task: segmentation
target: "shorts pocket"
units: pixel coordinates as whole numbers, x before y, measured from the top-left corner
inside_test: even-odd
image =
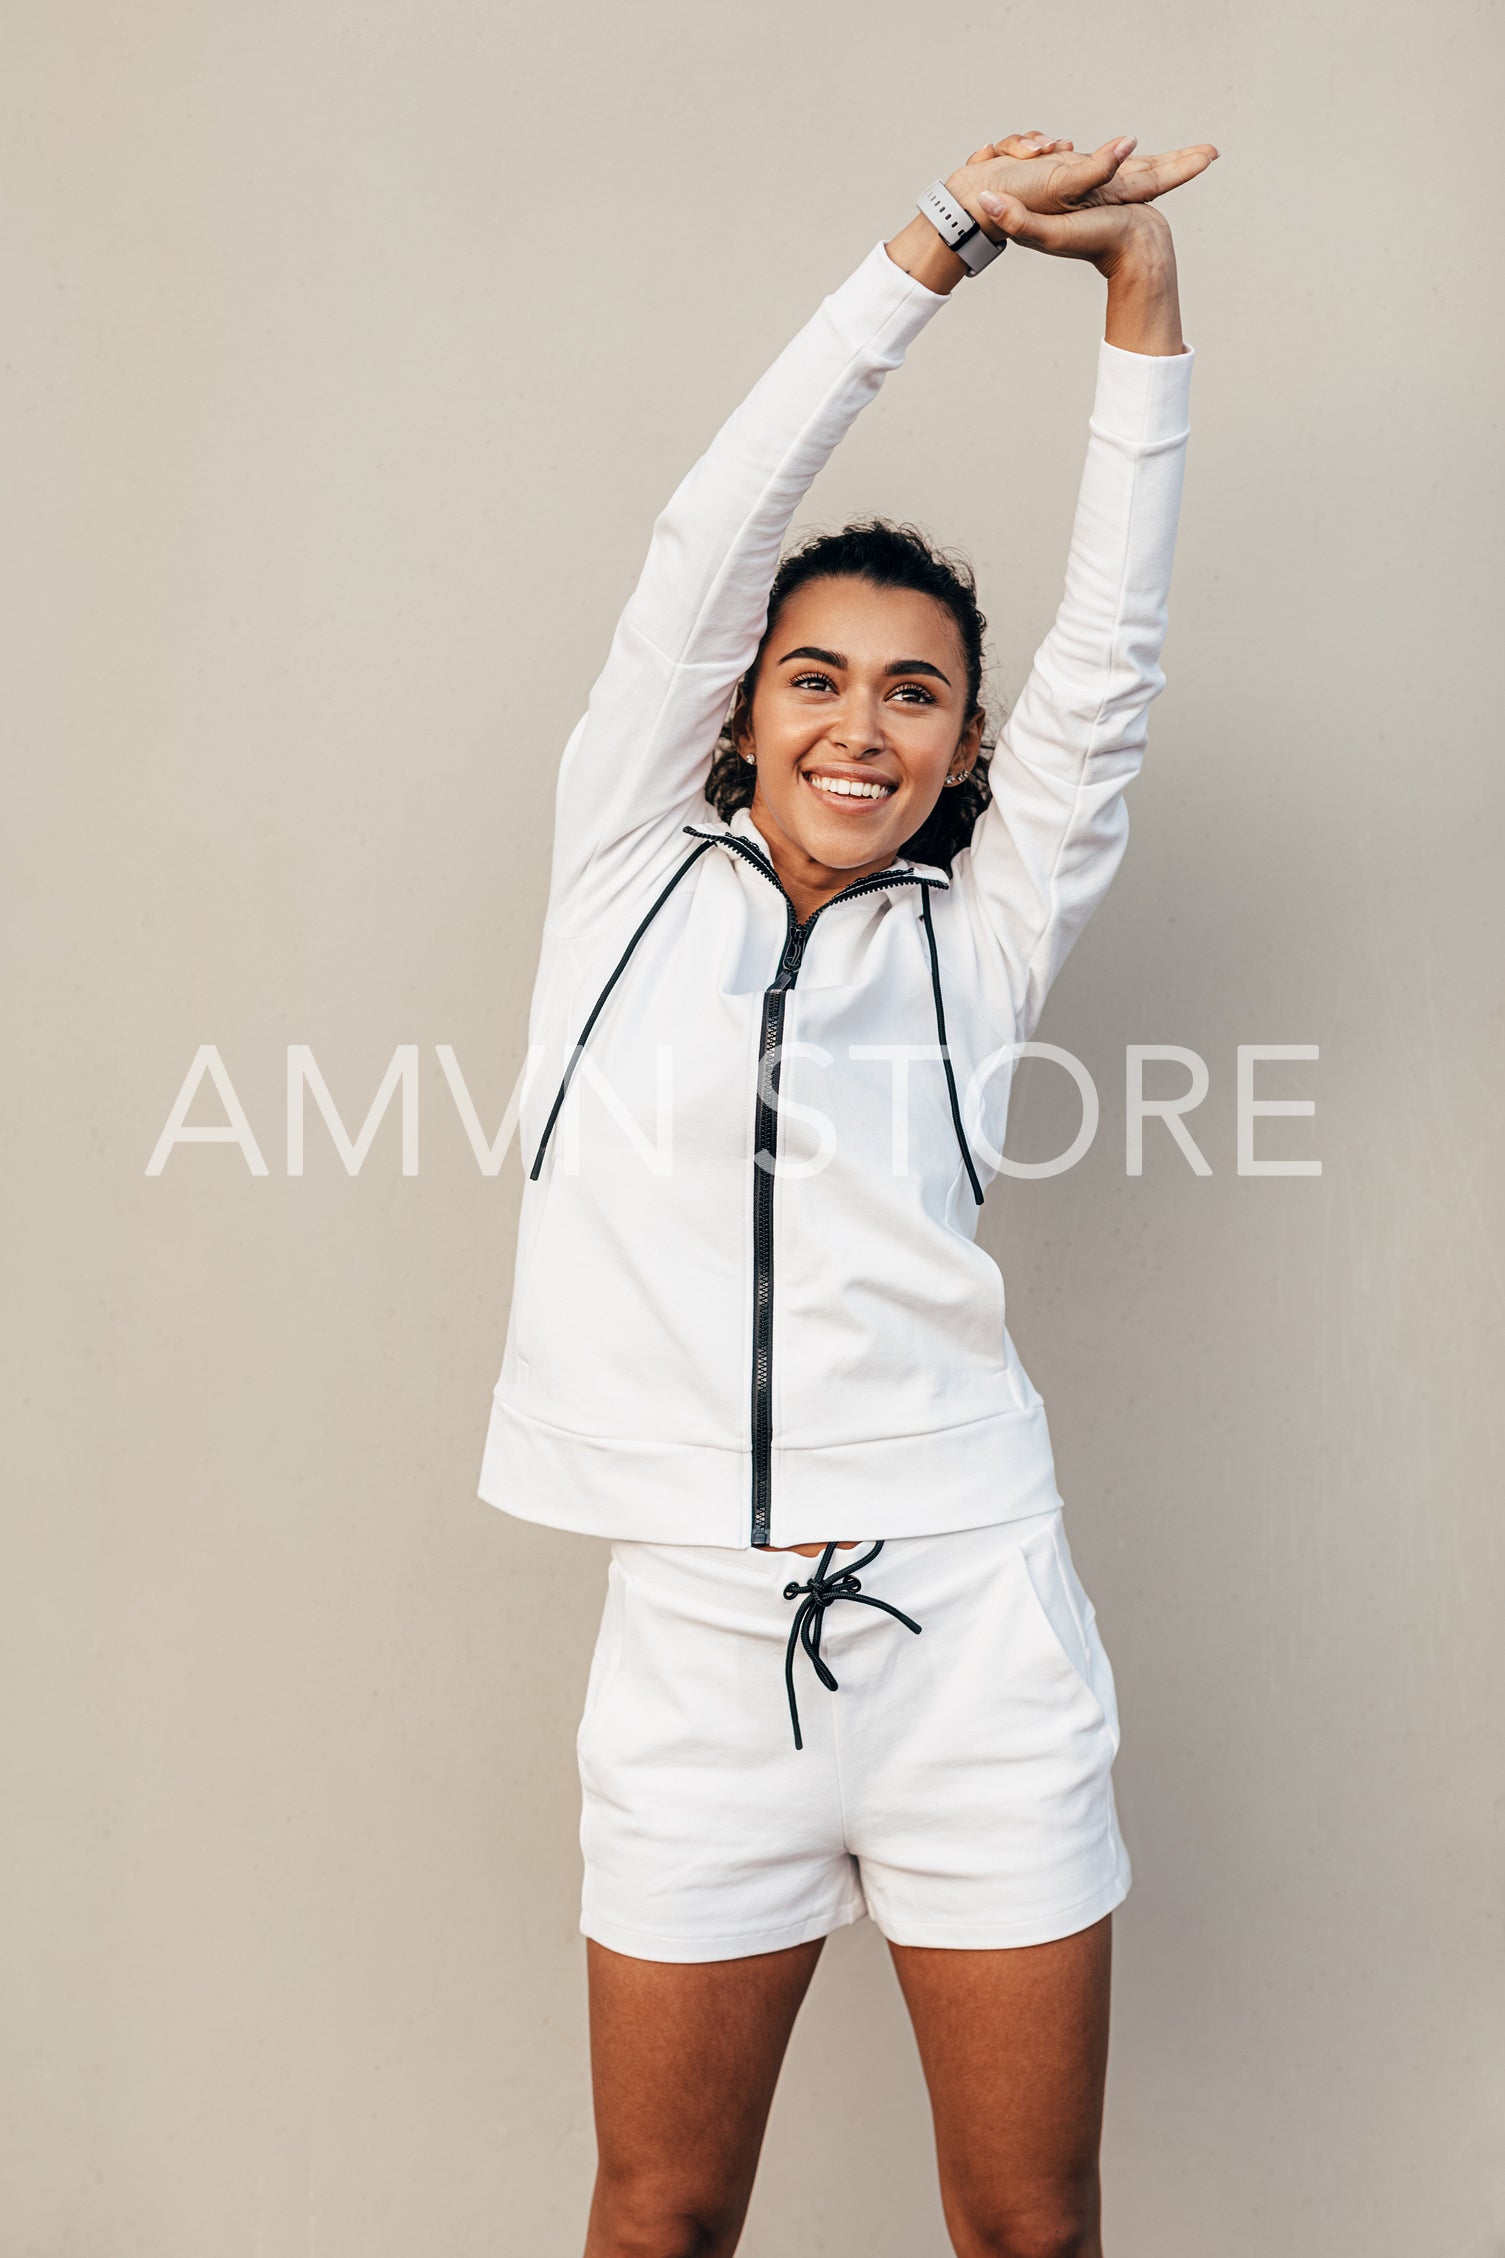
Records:
[[[1046,1528],[1027,1537],[1018,1549],[1025,1583],[1052,1641],[1094,1701],[1111,1736],[1116,1753],[1120,1735],[1116,1691],[1111,1665],[1096,1625],[1096,1610],[1077,1574],[1064,1529],[1063,1517],[1058,1512]]]

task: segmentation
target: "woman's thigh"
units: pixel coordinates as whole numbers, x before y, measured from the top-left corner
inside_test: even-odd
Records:
[[[748,2205],[772,2098],[791,2031],[825,1940],[729,1960],[669,1963],[629,1957],[588,1938],[590,2041],[599,2169],[585,2258],[608,2258],[620,2248],[680,2248],[719,2254],[733,2249]]]
[[[958,2252],[1004,2249],[1099,2249],[1099,2154],[1109,2035],[1112,1913],[1082,1931],[1039,1945],[982,1951],[889,1944],[917,2041],[932,2106],[943,2206]]]

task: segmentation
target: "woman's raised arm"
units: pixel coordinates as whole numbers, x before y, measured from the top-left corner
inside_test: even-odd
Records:
[[[566,743],[558,778],[548,919],[562,933],[582,931],[642,888],[682,844],[681,824],[705,813],[702,788],[735,685],[756,654],[784,535],[805,491],[861,409],[871,401],[964,269],[924,221],[916,222],[936,251],[909,262],[934,278],[934,288],[876,243],[767,370],[674,492],[654,525],[647,557],[583,716]]]
[[[1052,983],[1119,866],[1129,831],[1124,792],[1143,764],[1149,706],[1165,685],[1160,665],[1184,472],[1193,351],[1182,339],[1174,253],[1165,219],[1153,209],[1099,207],[1046,217],[984,192],[976,198],[988,221],[1028,247],[1093,261],[1108,281],[1108,305],[1063,598],[998,741],[988,774],[992,795],[954,872],[999,956],[1012,1024],[1023,1039],[1032,1035]]]
[[[656,521],[640,578],[619,620],[606,661],[563,752],[558,778],[547,922],[560,935],[582,932],[641,892],[680,847],[682,824],[704,813],[703,785],[734,688],[756,653],[785,533],[803,495],[844,434],[966,271],[926,219],[917,217],[888,242],[878,242],[769,367],[674,492]],[[1026,226],[1115,225],[1133,215],[1072,210],[1069,220],[1034,219],[1036,209],[1060,210],[1100,198],[1136,201],[1177,183],[1192,152],[1124,165],[1129,143],[1106,143],[1090,154],[1050,155],[1059,145],[1039,135],[1014,135],[989,146],[947,179],[952,191],[969,198],[990,187],[1003,190],[1010,235]]]

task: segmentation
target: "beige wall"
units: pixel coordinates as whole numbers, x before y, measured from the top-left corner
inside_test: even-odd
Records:
[[[1126,868],[1056,991],[1042,1032],[1093,1067],[1105,1118],[1087,1163],[989,1202],[1019,1345],[1050,1406],[1073,1540],[1117,1669],[1126,1725],[1118,1784],[1137,1883],[1120,1917],[1106,2164],[1112,2258],[1483,2258],[1502,2249],[1500,1199],[1498,623],[1497,42],[1472,6],[1107,7],[940,15],[882,0],[738,8],[156,0],[137,10],[23,0],[8,18],[8,644],[7,1503],[7,2249],[27,2258],[573,2258],[591,2165],[572,1743],[605,1547],[507,1521],[471,1494],[503,1332],[519,1166],[480,1176],[434,1056],[448,1042],[493,1124],[521,1062],[556,761],[666,494],[756,373],[933,174],[1012,126],[1219,143],[1223,162],[1174,207],[1188,334],[1200,353],[1172,628]],[[976,557],[1007,697],[1055,609],[1102,300],[1094,275],[1016,253],[926,335],[813,495],[810,522],[873,506],[916,516]],[[869,1925],[831,1946],[795,2040],[745,2246],[753,2258],[919,2258],[943,2249],[921,2083],[880,1940]],[[290,1181],[281,1130],[286,1046],[306,1041],[354,1124],[398,1043],[421,1047],[421,1169],[404,1179],[393,1117],[352,1181],[321,1131]],[[1202,1178],[1153,1133],[1142,1178],[1124,1172],[1123,1056],[1131,1041],[1188,1044],[1210,1062]],[[1321,1059],[1266,1070],[1268,1092],[1317,1100],[1316,1118],[1262,1124],[1263,1151],[1321,1156],[1320,1179],[1236,1174],[1234,1053],[1239,1042],[1318,1043]],[[189,1061],[217,1043],[269,1163],[202,1146],[144,1171]],[[1048,1069],[1028,1068],[1012,1148],[1037,1157],[1069,1140],[1074,1114]]]

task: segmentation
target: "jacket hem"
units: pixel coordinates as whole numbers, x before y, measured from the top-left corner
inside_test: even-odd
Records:
[[[930,1432],[796,1448],[776,1445],[772,1455],[771,1545],[927,1535],[1018,1519],[1061,1507],[1044,1404],[1036,1402]],[[518,1518],[608,1538],[751,1549],[751,1451],[648,1437],[595,1436],[551,1426],[495,1394],[476,1494],[483,1501]]]

